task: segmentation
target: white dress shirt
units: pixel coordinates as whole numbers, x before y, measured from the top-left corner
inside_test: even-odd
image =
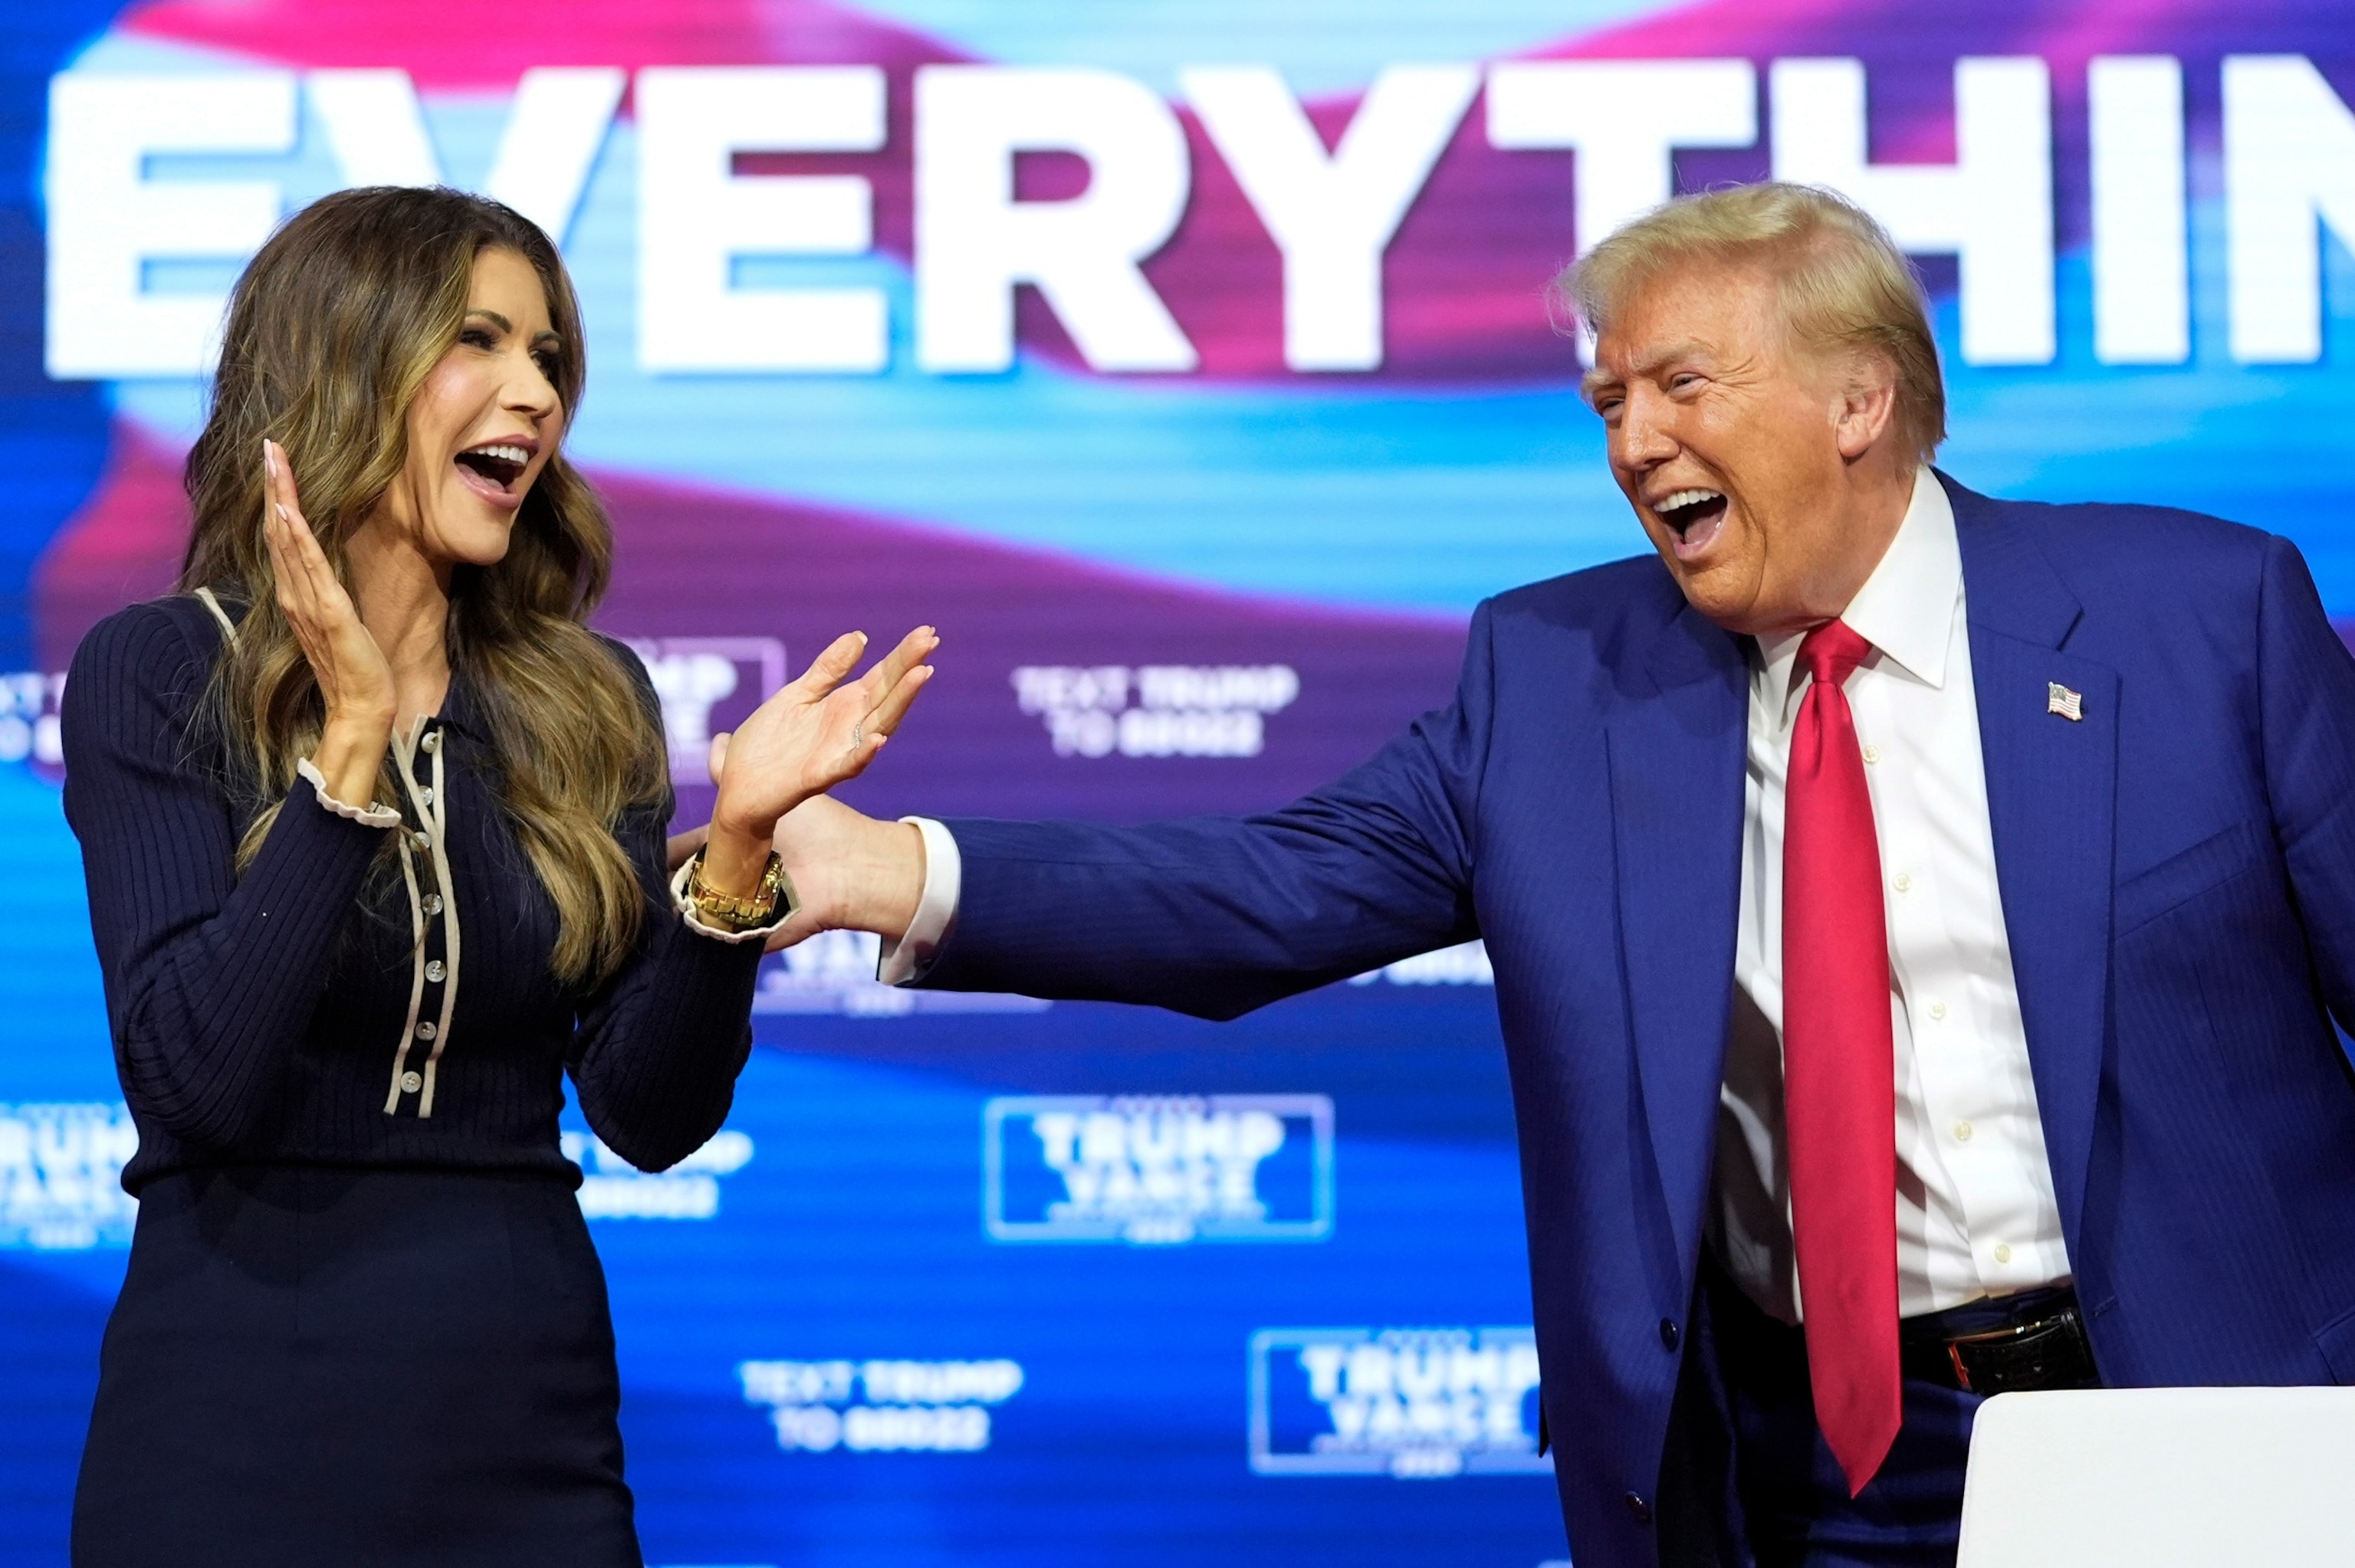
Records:
[[[1876,820],[1891,951],[1900,1311],[1907,1317],[2068,1279],[2070,1272],[2037,1104],[1998,888],[1967,639],[1959,547],[1948,497],[1925,466],[1918,473],[1910,508],[1886,554],[1841,619],[1875,649],[1847,682]],[[1800,634],[1762,640],[1753,660],[1734,1004],[1721,1093],[1711,1243],[1727,1271],[1763,1308],[1790,1323],[1801,1320],[1791,1229],[1782,1099],[1782,856],[1787,759],[1801,685],[1793,686]],[[923,834],[927,872],[918,914],[905,937],[884,947],[879,979],[900,985],[920,976],[954,925],[962,863],[953,835],[936,821],[910,818]]]
[[[1897,535],[1841,619],[1875,650],[1846,682],[1875,816],[1891,959],[1900,1312],[1907,1317],[2066,1279],[2070,1272],[2039,1113],[1997,877],[1955,519],[1944,490],[1924,466]],[[1806,680],[1794,680],[1802,633],[1760,640],[1753,657],[1735,996],[1721,1094],[1712,1239],[1727,1270],[1760,1307],[1788,1322],[1800,1320],[1782,1112],[1783,831],[1791,731]]]

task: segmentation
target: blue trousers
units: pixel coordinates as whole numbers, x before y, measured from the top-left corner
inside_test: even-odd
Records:
[[[1751,1568],[1952,1568],[1955,1556],[1970,1432],[1981,1397],[1913,1377],[1903,1383],[1903,1426],[1875,1478],[1854,1498],[1815,1420],[1805,1332],[1762,1313],[1742,1291],[1710,1269],[1703,1287],[1705,1325],[1699,1345],[1728,1439],[1730,1531],[1719,1558]],[[1978,1328],[1966,1308],[1948,1317],[1952,1332]],[[2005,1321],[2004,1308],[1989,1302],[1986,1328]]]
[[[1710,1262],[1705,1260],[1659,1487],[1662,1568],[1952,1568],[1955,1557],[1971,1427],[1982,1397],[1910,1375],[1902,1383],[1902,1427],[1875,1478],[1854,1498],[1815,1420],[1806,1333],[1764,1314]],[[1938,1331],[1955,1336],[2002,1327],[2035,1305],[2032,1298],[1971,1303],[1939,1315]]]

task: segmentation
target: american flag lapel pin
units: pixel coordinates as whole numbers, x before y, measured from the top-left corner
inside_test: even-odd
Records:
[[[2073,722],[2081,722],[2083,716],[2082,694],[2060,683],[2048,682],[2048,714],[2060,715]]]

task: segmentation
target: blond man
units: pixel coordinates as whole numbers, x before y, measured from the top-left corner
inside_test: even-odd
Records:
[[[1476,611],[1458,696],[1339,782],[1266,816],[1145,826],[872,821],[821,799],[786,821],[779,839],[806,903],[794,932],[837,925],[883,933],[887,978],[909,984],[1145,1002],[1220,1019],[1427,948],[1486,938],[1518,1102],[1544,1408],[1573,1558],[1583,1568],[1668,1563],[1910,1563],[1952,1561],[1972,1411],[1992,1391],[2107,1384],[2355,1381],[2355,1087],[2331,1022],[2355,1022],[2355,672],[2293,546],[2256,530],[2152,507],[1999,503],[1932,471],[1945,405],[1922,297],[1906,263],[1873,221],[1832,194],[1770,184],[1679,199],[1612,236],[1566,281],[1597,345],[1586,391],[1651,554],[1502,594]]]

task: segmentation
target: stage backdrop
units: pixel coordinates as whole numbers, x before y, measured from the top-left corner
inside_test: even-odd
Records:
[[[48,0],[9,6],[0,40],[0,1558],[59,1564],[98,1345],[135,1212],[114,1181],[129,1149],[57,766],[59,673],[94,620],[170,584],[186,526],[177,482],[228,281],[282,215],[342,185],[442,181],[497,194],[559,236],[586,303],[591,377],[569,444],[613,509],[620,567],[600,623],[642,650],[664,694],[684,820],[709,807],[703,745],[840,630],[941,626],[940,679],[854,800],[868,810],[1142,817],[1270,807],[1352,765],[1451,689],[1467,612],[1483,595],[1640,549],[1542,291],[1576,249],[1671,191],[1780,175],[1849,190],[1921,258],[1951,382],[1950,471],[1999,495],[2174,503],[2290,535],[2337,613],[2355,612],[2355,36],[2343,0],[2132,4],[1868,0],[520,0],[493,6],[433,0]],[[1514,1127],[1481,949],[1433,953],[1220,1027],[1111,1007],[899,993],[872,983],[873,945],[840,937],[772,959],[728,1128],[676,1171],[636,1173],[568,1118],[618,1326],[628,1459],[654,1564],[1539,1564],[1564,1554],[1536,1413]]]

